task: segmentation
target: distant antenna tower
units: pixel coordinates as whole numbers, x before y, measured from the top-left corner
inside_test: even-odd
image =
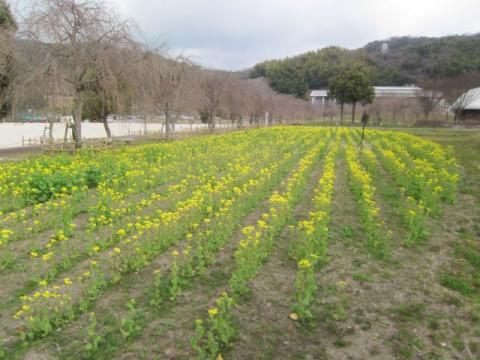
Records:
[[[381,50],[381,54],[385,55],[386,54],[388,53],[389,49],[388,43],[384,42],[386,43],[382,43]]]

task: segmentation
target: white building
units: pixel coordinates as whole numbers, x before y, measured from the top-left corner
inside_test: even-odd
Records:
[[[374,87],[375,93],[376,98],[388,97],[403,98],[415,98],[422,90],[421,88],[414,86],[378,86]]]
[[[415,98],[422,89],[418,87],[414,86],[378,86],[374,88],[375,94],[375,98]],[[328,96],[328,90],[324,89],[319,90],[312,90],[310,94],[311,102],[313,104],[321,105],[323,106],[335,100]]]
[[[325,105],[332,99],[328,97],[328,90],[324,89],[320,90],[312,90],[310,94],[311,102],[312,104],[321,105]]]

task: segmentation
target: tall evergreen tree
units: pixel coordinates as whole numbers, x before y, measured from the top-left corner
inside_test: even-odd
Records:
[[[305,98],[308,89],[308,85],[304,79],[304,72],[300,65],[286,60],[272,63],[267,69],[267,77],[270,81],[270,86],[277,92],[294,95],[299,98]]]
[[[355,121],[355,115],[356,105],[359,101],[364,104],[371,103],[374,97],[374,89],[371,84],[368,72],[365,68],[357,66],[342,69],[339,73],[330,79],[329,84],[329,96],[334,97],[340,105],[341,111],[341,120],[343,123],[344,104],[352,104],[352,123]]]

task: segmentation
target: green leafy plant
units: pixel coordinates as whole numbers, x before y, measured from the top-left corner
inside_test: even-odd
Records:
[[[142,325],[145,319],[143,313],[139,311],[136,307],[136,303],[134,299],[132,299],[127,302],[127,316],[121,320],[120,327],[120,331],[124,339],[130,339],[136,337],[140,332],[142,328]]]
[[[313,316],[310,310],[311,305],[314,300],[317,287],[314,272],[313,261],[307,259],[303,259],[298,262],[298,268],[294,288],[294,300],[293,311],[297,314],[299,319],[305,321],[310,320]]]
[[[196,351],[198,359],[215,359],[221,356],[221,352],[228,346],[235,336],[236,333],[231,312],[234,305],[234,300],[228,296],[225,292],[216,300],[216,306],[208,310],[208,318],[204,321],[198,318],[195,322],[195,334],[191,339],[192,348]]]
[[[86,337],[84,349],[84,357],[87,359],[95,359],[99,348],[99,346],[102,340],[102,336],[97,334],[97,321],[95,313],[89,313],[89,323],[87,326],[85,334],[86,334]]]

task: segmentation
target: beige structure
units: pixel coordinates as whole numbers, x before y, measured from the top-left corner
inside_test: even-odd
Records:
[[[418,87],[414,86],[378,86],[374,88],[375,94],[375,98],[415,98],[420,93],[422,89]],[[310,94],[311,104],[324,106],[335,101],[328,96],[328,90],[324,89],[318,90],[312,90]]]

